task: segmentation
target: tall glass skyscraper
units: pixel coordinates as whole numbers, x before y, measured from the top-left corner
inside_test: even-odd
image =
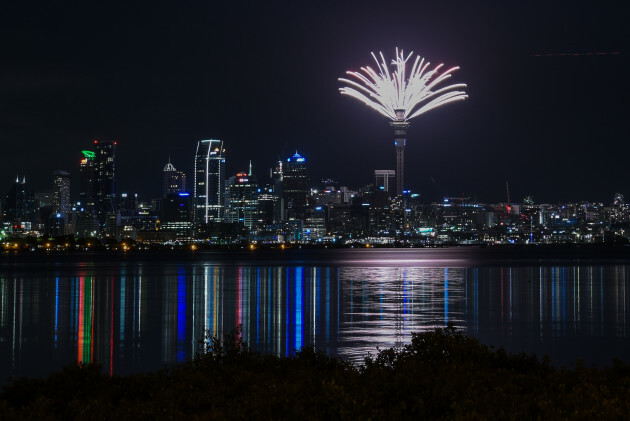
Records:
[[[71,205],[70,200],[70,173],[60,170],[54,172],[54,176],[53,180],[54,188],[53,194],[54,198],[54,207],[53,212],[63,219],[65,225],[68,221],[68,217]]]
[[[92,151],[82,150],[83,157],[80,162],[80,184],[79,195],[81,204],[87,213],[94,214],[95,210],[96,197],[95,190],[95,169],[96,165],[95,160],[96,154]]]
[[[285,218],[290,219],[304,219],[307,205],[307,199],[309,191],[308,184],[308,177],[306,159],[297,152],[287,159],[282,174],[282,196],[284,200],[285,214]]]
[[[234,176],[229,178],[228,187],[226,191],[226,202],[225,221],[231,223],[241,223],[247,228],[252,229],[258,222],[258,196],[259,190],[256,176],[252,175],[250,170],[250,173],[238,173]]]
[[[224,215],[225,199],[225,152],[223,141],[211,139],[212,140],[202,140],[198,142],[195,158],[194,167],[194,204],[195,224],[197,225],[214,221],[221,221]]]
[[[94,145],[96,149],[95,164],[95,187],[97,210],[100,219],[104,220],[105,214],[116,210],[116,194],[115,163],[116,148],[117,142],[113,141],[99,141],[95,140]]]

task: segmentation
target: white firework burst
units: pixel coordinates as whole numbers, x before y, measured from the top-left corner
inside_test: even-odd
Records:
[[[396,58],[391,63],[395,68],[394,72],[390,72],[382,53],[379,53],[381,61],[372,53],[379,72],[368,66],[360,68],[363,73],[354,71],[347,71],[346,74],[353,76],[356,80],[339,78],[339,81],[349,85],[339,88],[340,93],[354,98],[358,100],[394,121],[409,120],[430,110],[449,103],[466,99],[468,95],[461,89],[465,88],[466,84],[455,84],[435,89],[443,82],[451,77],[452,73],[460,67],[453,67],[440,73],[444,64],[439,64],[432,70],[427,70],[430,64],[418,55],[415,59],[408,78],[406,76],[407,61],[412,57],[413,52],[405,57],[404,52],[396,47]],[[403,111],[402,116],[397,115],[396,111]]]

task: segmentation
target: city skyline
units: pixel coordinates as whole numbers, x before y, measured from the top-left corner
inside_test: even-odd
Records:
[[[144,191],[134,191],[117,187],[120,181],[118,169],[114,175],[111,169],[106,171],[91,170],[86,180],[86,166],[100,154],[87,150],[82,150],[77,153],[76,168],[70,169],[57,169],[48,175],[44,175],[45,183],[42,188],[36,189],[31,182],[33,173],[26,170],[16,174],[4,193],[0,192],[0,197],[5,197],[7,192],[18,182],[27,186],[27,190],[38,195],[57,194],[57,176],[61,173],[69,180],[73,180],[67,188],[69,199],[73,204],[77,202],[93,206],[95,202],[103,202],[96,191],[89,197],[85,197],[86,185],[94,184],[96,189],[101,191],[103,182],[97,178],[100,172],[108,173],[106,187],[108,194],[101,192],[100,196],[106,196],[109,203],[106,208],[114,208],[113,202],[132,194],[142,201],[146,202],[182,192],[195,196],[195,169],[189,173],[175,168],[169,154],[165,163],[155,163],[161,169],[151,182],[150,192]],[[449,197],[467,197],[476,203],[498,204],[521,203],[552,204],[575,203],[586,203],[617,204],[619,197],[624,197],[625,191],[615,191],[603,199],[584,198],[577,200],[561,200],[557,198],[542,201],[530,194],[517,197],[511,193],[511,186],[508,179],[501,184],[503,197],[485,200],[478,197],[477,192],[445,192],[439,196],[429,197],[422,197],[422,193],[405,186],[405,193],[412,193],[424,203],[438,203]],[[318,189],[328,185],[342,186],[346,188],[357,189],[385,187],[384,174],[391,178],[390,185],[384,189],[392,195],[396,194],[397,170],[393,169],[373,169],[369,175],[354,185],[325,176],[320,179],[309,178],[303,188],[316,193]],[[275,162],[264,165],[262,170],[254,172],[253,160],[249,160],[247,173],[256,177],[260,186],[274,187],[277,165],[296,156],[305,160],[296,150],[294,154],[288,153]],[[225,169],[235,166],[225,156],[230,155],[222,140],[196,140],[197,150],[203,142],[220,142],[222,152],[220,168],[217,173],[217,185],[224,185],[226,190],[229,186],[226,182],[244,172],[244,167],[233,171]],[[92,140],[93,146],[109,145],[117,149],[118,141],[104,141]],[[194,155],[194,161],[199,162],[198,150]],[[119,157],[110,158],[112,167]],[[309,174],[312,170],[311,162],[309,163]],[[395,157],[392,167],[396,167]],[[170,191],[167,187],[168,183],[171,183]],[[185,183],[188,176],[190,183]],[[137,172],[143,172],[140,167]],[[227,193],[224,191],[218,195]]]
[[[538,202],[587,200],[608,202],[615,192],[630,194],[630,180],[625,174],[624,118],[628,110],[626,73],[629,67],[621,13],[616,5],[530,3],[526,5],[423,5],[403,2],[404,14],[375,5],[358,10],[345,3],[336,7],[296,5],[196,6],[175,9],[158,4],[148,10],[112,5],[96,12],[90,5],[28,7],[13,4],[5,15],[11,17],[1,29],[7,58],[0,74],[0,136],[2,148],[0,191],[7,192],[16,174],[25,174],[34,191],[49,190],[54,170],[70,171],[74,181],[78,173],[77,154],[91,139],[118,141],[118,190],[159,196],[161,171],[168,158],[192,180],[194,144],[200,139],[219,138],[229,144],[226,176],[245,170],[251,158],[260,182],[274,162],[296,149],[309,158],[312,181],[330,177],[352,187],[372,179],[374,170],[395,168],[395,154],[390,148],[391,130],[386,119],[376,118],[337,94],[338,80],[347,68],[359,68],[371,50],[393,55],[395,45],[431,58],[432,62],[460,65],[458,80],[466,81],[471,96],[464,105],[435,111],[414,123],[408,132],[406,184],[428,201],[465,193],[486,202],[505,201],[505,180],[509,181],[514,202],[530,195]]]
[[[269,174],[272,183],[259,183],[250,161],[248,171],[225,177],[227,155],[224,140],[206,139],[197,142],[193,188],[190,194],[185,187],[186,175],[175,168],[170,159],[163,169],[160,183],[163,195],[148,200],[135,193],[116,191],[117,141],[94,141],[91,146],[95,151],[81,150],[79,203],[71,199],[71,174],[63,170],[53,173],[53,190],[34,192],[27,184],[25,176],[18,176],[3,200],[0,215],[0,237],[5,248],[19,248],[18,240],[30,242],[39,237],[38,245],[30,250],[49,250],[54,237],[66,243],[53,245],[57,249],[92,247],[73,243],[91,241],[95,247],[103,241],[109,250],[117,240],[125,251],[136,246],[125,244],[128,240],[144,246],[149,244],[206,246],[248,244],[274,245],[283,244],[393,245],[436,246],[448,244],[615,244],[629,242],[630,208],[622,193],[615,193],[611,203],[585,202],[535,203],[530,196],[521,201],[510,201],[509,187],[506,182],[507,202],[481,203],[475,197],[454,196],[424,204],[420,194],[407,190],[398,195],[393,188],[396,170],[374,170],[374,182],[357,189],[350,188],[330,179],[319,182],[309,179],[309,160],[297,151],[285,159],[279,160]]]

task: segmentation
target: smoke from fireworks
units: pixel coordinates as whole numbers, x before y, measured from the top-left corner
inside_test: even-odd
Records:
[[[404,120],[408,120],[440,106],[456,101],[463,100],[468,97],[464,91],[459,89],[465,88],[466,84],[455,84],[433,90],[441,83],[451,77],[451,73],[460,68],[453,67],[439,74],[443,64],[439,64],[432,70],[427,70],[430,64],[420,57],[416,55],[408,80],[406,76],[407,61],[412,57],[413,52],[405,57],[404,52],[396,47],[396,57],[391,64],[395,66],[395,70],[391,73],[381,52],[379,61],[374,53],[372,54],[378,69],[378,73],[369,66],[360,68],[363,72],[348,71],[347,74],[355,77],[358,81],[342,78],[338,80],[350,86],[339,87],[340,93],[357,99],[392,120],[399,120],[396,115],[396,110],[404,110]]]

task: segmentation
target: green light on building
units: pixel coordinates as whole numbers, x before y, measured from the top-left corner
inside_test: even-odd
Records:
[[[81,151],[87,159],[94,160],[95,158],[95,152],[84,150],[82,151]]]

